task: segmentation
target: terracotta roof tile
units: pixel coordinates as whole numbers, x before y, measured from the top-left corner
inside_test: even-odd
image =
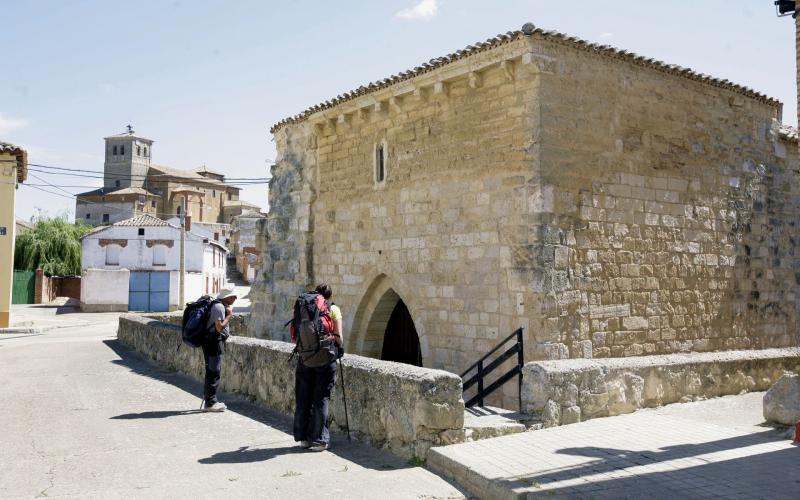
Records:
[[[354,90],[346,92],[330,100],[314,105],[295,115],[282,120],[270,127],[270,132],[274,133],[287,124],[301,122],[314,113],[331,108],[356,98],[432,71],[458,60],[505,45],[513,41],[526,37],[533,37],[571,46],[575,48],[604,55],[704,83],[736,92],[760,101],[779,106],[779,101],[747,87],[736,84],[726,79],[719,79],[673,64],[669,64],[650,58],[646,58],[629,51],[618,49],[608,45],[600,45],[554,31],[546,31],[536,27],[531,23],[526,23],[520,30],[508,32],[468,46],[453,53],[432,59],[410,70],[404,71],[381,80],[363,85]]]
[[[165,221],[148,214],[141,214],[131,218],[114,223],[113,226],[147,227],[177,227]]]

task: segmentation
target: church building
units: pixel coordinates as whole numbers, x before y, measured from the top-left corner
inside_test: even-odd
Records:
[[[177,169],[152,163],[153,140],[137,135],[129,125],[127,132],[105,137],[104,187],[76,195],[76,220],[82,220],[91,226],[112,224],[144,213],[163,219],[180,216],[183,209],[183,196],[187,198],[187,209],[195,222],[218,223],[229,224],[232,217],[252,207],[239,199],[240,188],[226,183],[224,174],[211,170],[204,166],[190,171]]]

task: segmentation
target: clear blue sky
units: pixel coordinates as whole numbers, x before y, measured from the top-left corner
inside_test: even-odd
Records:
[[[744,84],[784,102],[784,123],[796,125],[794,33],[792,18],[776,19],[771,0],[674,0],[670,1],[594,0],[466,0],[238,1],[189,0],[167,1],[38,1],[0,0],[0,51],[4,76],[0,80],[0,139],[26,146],[32,163],[102,170],[103,136],[121,132],[129,120],[138,133],[154,140],[153,162],[187,170],[205,164],[235,177],[264,177],[275,152],[268,129],[275,122],[333,96],[506,31],[517,29],[525,22],[614,46]],[[51,214],[74,209],[74,202],[21,186],[17,204],[19,217],[29,218],[38,206]],[[266,185],[245,189],[244,198],[266,207]],[[52,183],[90,185],[92,179],[47,177]],[[64,188],[75,194],[88,189]]]

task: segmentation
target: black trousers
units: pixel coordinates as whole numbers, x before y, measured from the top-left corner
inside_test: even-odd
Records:
[[[309,368],[299,362],[296,370],[295,385],[295,391],[296,407],[294,417],[293,433],[295,441],[308,441],[313,444],[330,444],[330,435],[328,427],[329,404],[332,391],[335,384],[336,366],[335,361],[327,365],[315,368]]]
[[[224,340],[212,340],[205,342],[202,346],[205,364],[204,397],[207,406],[210,406],[217,402],[217,390],[219,385],[224,349]]]

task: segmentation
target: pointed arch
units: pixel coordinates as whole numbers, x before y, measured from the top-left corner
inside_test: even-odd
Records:
[[[419,341],[423,364],[428,360],[428,344],[423,325],[415,313],[416,308],[414,302],[415,297],[409,293],[401,283],[391,279],[385,273],[379,273],[370,283],[360,301],[354,317],[350,334],[346,340],[347,352],[380,359],[387,325],[396,306],[402,301],[409,310]]]

